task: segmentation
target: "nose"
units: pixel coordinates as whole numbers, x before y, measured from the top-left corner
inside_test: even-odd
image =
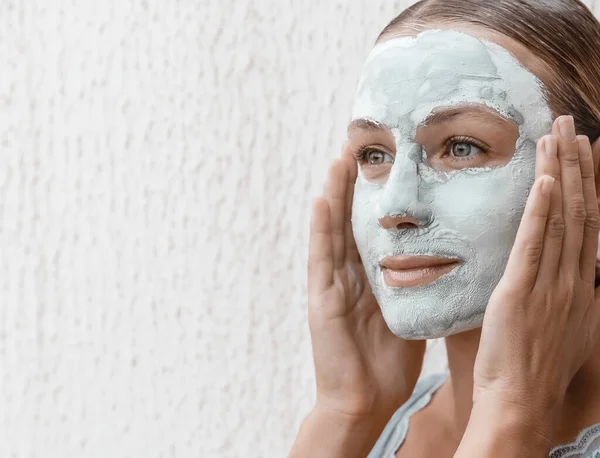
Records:
[[[382,228],[390,230],[397,229],[397,230],[418,228],[420,225],[419,221],[415,218],[407,215],[408,216],[386,216],[378,220],[379,224]]]
[[[421,199],[419,188],[422,184],[418,171],[418,163],[421,159],[421,147],[416,144],[403,145],[403,148],[397,147],[397,155],[381,197],[378,203],[377,216],[379,227],[390,230],[413,229],[428,225],[431,220],[431,209]]]

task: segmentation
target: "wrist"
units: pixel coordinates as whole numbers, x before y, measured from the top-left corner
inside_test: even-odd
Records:
[[[561,392],[565,393],[554,384],[548,383],[539,383],[538,386],[526,386],[522,388],[516,388],[514,382],[512,385],[502,384],[489,388],[475,388],[473,401],[474,405],[478,404],[483,405],[487,404],[495,406],[499,409],[509,409],[513,411],[522,410],[532,416],[545,418],[554,415],[562,403],[562,398],[557,394]]]
[[[496,457],[501,450],[503,456],[510,457],[519,457],[523,456],[534,457],[546,457],[551,445],[552,427],[552,417],[551,412],[541,408],[529,406],[524,402],[515,402],[499,396],[482,397],[474,404],[463,442],[468,441],[477,442],[482,457]]]
[[[342,458],[360,457],[364,458],[370,452],[381,432],[378,425],[367,416],[357,416],[340,413],[317,404],[304,420],[289,458],[313,457]]]
[[[384,427],[389,419],[383,419],[374,415],[352,415],[332,410],[323,405],[317,403],[309,416],[316,424],[325,425],[335,432],[340,441],[347,445],[347,449],[358,450],[365,453],[356,456],[365,456],[372,448]]]

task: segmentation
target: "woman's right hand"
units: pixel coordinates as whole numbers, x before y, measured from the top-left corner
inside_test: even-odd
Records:
[[[357,173],[357,163],[347,142],[343,149],[342,158],[335,160],[329,171],[323,197],[315,198],[312,211],[308,267],[308,314],[316,375],[317,393],[316,410],[357,422],[370,422],[378,435],[396,409],[404,403],[411,394],[421,371],[426,342],[404,340],[392,334],[384,320],[381,311],[371,290],[355,242],[351,225],[353,191]]]

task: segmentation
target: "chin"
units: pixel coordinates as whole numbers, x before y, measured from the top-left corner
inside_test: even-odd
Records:
[[[501,276],[502,269],[477,270],[477,263],[467,263],[429,284],[406,288],[388,287],[377,270],[373,269],[372,283],[373,291],[387,325],[394,335],[407,340],[425,340],[442,338],[476,329],[481,327],[487,304]]]
[[[423,303],[414,308],[414,302],[410,305],[406,303],[380,303],[383,317],[387,325],[394,335],[406,340],[424,340],[442,338],[479,328],[482,326],[485,309],[474,304],[467,304],[460,300],[455,303],[445,303],[443,308],[438,307],[423,307]]]

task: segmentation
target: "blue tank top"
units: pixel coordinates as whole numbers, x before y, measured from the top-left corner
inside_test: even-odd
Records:
[[[448,373],[429,375],[418,382],[410,399],[396,411],[386,426],[367,458],[395,458],[396,452],[405,440],[408,430],[410,417],[415,413],[423,408],[430,402],[432,395],[443,383],[448,378]],[[550,451],[549,458],[600,458],[600,422],[587,428],[580,432],[577,438],[574,442],[555,447]]]

